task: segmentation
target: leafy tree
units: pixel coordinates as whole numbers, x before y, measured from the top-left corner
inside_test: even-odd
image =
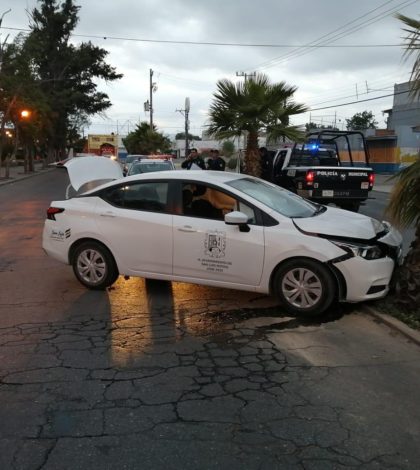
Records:
[[[398,302],[404,304],[410,311],[416,312],[420,319],[420,202],[420,159],[417,159],[414,163],[402,170],[395,176],[396,180],[386,212],[391,216],[393,222],[403,228],[415,225],[415,237],[405,258],[402,266],[397,269],[395,280],[395,291]],[[398,14],[399,19],[412,28],[411,30],[403,29],[411,33],[407,37],[407,51],[417,52],[417,58],[413,67],[412,74],[414,81],[415,96],[420,96],[419,81],[420,75],[419,44],[420,22]]]
[[[0,155],[4,142],[5,134],[4,130],[6,126],[14,128],[14,154],[22,142],[28,151],[24,154],[33,155],[33,143],[43,139],[45,123],[49,110],[48,106],[30,67],[30,58],[26,49],[24,37],[20,34],[12,43],[3,45],[2,56],[2,61],[0,97]],[[21,112],[24,108],[31,111],[29,119],[21,119]],[[29,160],[25,170],[32,170],[32,161]]]
[[[340,130],[336,127],[332,126],[321,125],[311,122],[305,124],[305,130],[308,132],[314,130],[320,130],[327,129],[336,131]]]
[[[233,141],[227,140],[228,141],[224,141],[222,145],[222,151],[223,155],[229,158],[232,156],[235,151],[235,146]]]
[[[374,117],[373,113],[370,111],[364,111],[360,113],[356,113],[352,118],[346,120],[346,126],[347,130],[357,130],[372,129],[376,129],[378,124]]]
[[[148,122],[141,122],[134,131],[129,133],[126,138],[122,140],[129,154],[142,154],[146,155],[158,152],[165,153],[170,151],[171,147],[171,142],[169,138],[157,131],[155,125],[152,131]]]
[[[185,139],[185,132],[180,132],[175,135],[175,139],[177,140],[181,140]],[[188,139],[191,140],[201,141],[202,140],[201,137],[192,135],[193,134],[188,133]]]
[[[411,74],[410,80],[412,83],[412,87],[411,91],[413,98],[418,97],[420,98],[420,21],[400,14],[399,13],[396,17],[404,23],[406,27],[402,30],[407,34],[405,38],[406,42],[406,50],[404,55],[407,58],[414,54],[415,58]]]
[[[39,83],[46,102],[50,110],[50,119],[46,123],[46,142],[50,159],[55,154],[56,158],[65,151],[70,123],[73,117],[79,114],[87,116],[102,112],[111,106],[108,96],[104,93],[97,90],[97,79],[102,79],[106,81],[112,81],[123,77],[104,61],[109,52],[88,42],[76,46],[70,43],[71,34],[78,22],[78,12],[80,7],[75,5],[73,0],[65,0],[60,4],[55,0],[40,0],[40,7],[32,9],[31,16],[30,32],[25,45],[31,58],[31,67]]]
[[[304,105],[293,103],[292,99],[297,87],[290,86],[283,82],[271,84],[267,76],[259,73],[254,79],[248,80],[243,83],[234,83],[228,80],[220,80],[217,84],[217,91],[214,95],[214,99],[210,108],[208,132],[217,138],[223,139],[242,135],[243,132],[247,132],[247,144],[245,158],[246,173],[256,176],[261,176],[260,158],[258,150],[258,138],[261,133],[265,132],[269,141],[284,137],[294,140],[299,140],[303,138],[303,134],[298,127],[290,125],[290,116],[307,111]]]

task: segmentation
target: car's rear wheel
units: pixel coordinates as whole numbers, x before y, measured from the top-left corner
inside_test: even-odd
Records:
[[[108,249],[99,243],[95,242],[85,242],[78,246],[75,250],[72,263],[74,273],[78,280],[85,286],[91,289],[98,290],[104,289],[114,283],[119,276],[115,261]]]
[[[323,313],[332,303],[336,295],[336,284],[329,270],[320,263],[313,260],[301,258],[296,258],[282,264],[274,276],[273,285],[274,292],[289,313],[300,316],[314,316]]]

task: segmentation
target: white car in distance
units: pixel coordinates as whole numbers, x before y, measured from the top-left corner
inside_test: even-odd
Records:
[[[193,283],[276,295],[287,311],[296,315],[314,315],[322,313],[336,301],[357,302],[386,296],[394,269],[401,256],[402,235],[391,225],[360,214],[313,203],[275,185],[243,174],[205,171],[163,171],[123,177],[120,165],[105,158],[99,168],[86,158],[72,160],[66,165],[76,196],[64,201],[53,201],[48,209],[43,234],[43,247],[46,253],[61,262],[71,265],[77,279],[89,289],[103,289],[113,284],[120,275]]]
[[[171,159],[145,158],[140,158],[133,161],[128,169],[127,176],[132,176],[138,174],[154,172],[159,171],[171,171],[175,170],[175,165]]]

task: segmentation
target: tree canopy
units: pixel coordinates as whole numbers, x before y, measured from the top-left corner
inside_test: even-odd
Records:
[[[359,130],[372,129],[376,129],[378,123],[375,119],[374,114],[370,111],[364,111],[359,113],[354,114],[350,119],[346,119],[346,126],[347,130]]]
[[[247,131],[247,145],[245,157],[246,173],[259,177],[261,173],[260,159],[258,151],[258,138],[262,133],[266,134],[268,140],[274,141],[282,137],[294,140],[299,140],[303,138],[303,133],[300,128],[290,125],[290,117],[306,111],[306,106],[295,103],[292,99],[297,87],[288,85],[284,82],[272,84],[265,74],[257,74],[255,78],[239,83],[234,83],[228,80],[220,80],[217,84],[217,89],[209,113],[208,133],[222,139],[241,135]]]
[[[386,212],[396,224],[402,227],[414,227],[415,235],[402,266],[398,266],[394,279],[394,284],[397,302],[405,306],[412,315],[420,319],[420,197],[420,160],[419,158],[408,167],[402,169],[395,177],[395,183]],[[407,34],[406,39],[406,56],[414,53],[416,57],[412,70],[411,79],[413,83],[412,92],[413,97],[420,97],[420,21],[397,14],[398,19],[402,21],[405,25],[403,29]]]
[[[419,20],[399,14],[396,17],[405,24],[403,30],[406,34],[405,38],[405,58],[407,59],[414,54],[414,63],[412,69],[410,80],[412,83],[411,93],[414,98],[416,97],[420,98],[420,20]]]
[[[75,45],[70,42],[71,36],[79,20],[78,14],[80,9],[72,0],[39,0],[39,7],[30,11],[30,34],[26,37],[18,36],[12,44],[6,46],[3,58],[1,99],[0,103],[3,128],[8,121],[18,124],[13,118],[13,108],[16,112],[24,107],[32,109],[32,120],[36,117],[39,122],[38,133],[32,140],[41,140],[51,160],[61,158],[69,141],[74,140],[78,130],[88,122],[89,116],[103,112],[112,105],[107,94],[98,90],[97,80],[113,81],[123,77],[105,61],[108,52],[104,49],[95,46],[89,42]]]
[[[129,133],[126,138],[122,140],[129,154],[140,154],[144,155],[156,153],[167,153],[171,148],[171,142],[169,138],[157,131],[155,126],[151,130],[149,123],[144,121],[137,125],[135,130]]]
[[[176,140],[181,140],[185,139],[185,132],[180,132],[176,134],[175,137]],[[201,137],[192,135],[193,134],[188,133],[188,139],[191,140],[201,141],[202,140]]]

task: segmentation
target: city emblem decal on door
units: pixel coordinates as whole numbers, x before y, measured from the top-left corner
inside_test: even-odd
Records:
[[[205,255],[214,258],[221,258],[225,257],[226,241],[226,233],[219,231],[210,231],[205,234],[204,247],[205,245]]]

